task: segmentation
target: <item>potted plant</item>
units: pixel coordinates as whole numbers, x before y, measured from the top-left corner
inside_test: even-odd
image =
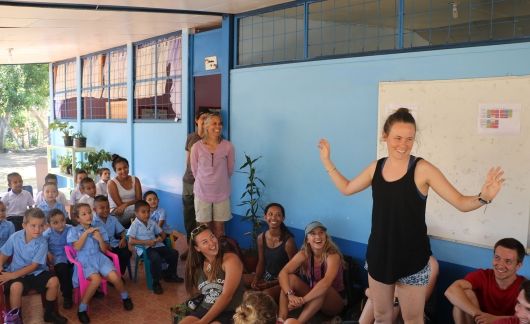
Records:
[[[262,207],[260,205],[262,194],[262,190],[265,184],[256,174],[256,162],[262,157],[252,158],[245,153],[245,162],[239,169],[245,171],[238,171],[247,175],[247,183],[244,191],[240,199],[242,200],[239,206],[246,206],[247,209],[242,219],[251,223],[251,230],[244,235],[250,235],[251,239],[250,248],[246,251],[245,256],[246,260],[244,260],[246,269],[249,271],[255,271],[257,263],[257,238],[261,231],[263,220],[261,216]]]
[[[111,161],[111,153],[102,149],[96,152],[90,152],[86,153],[86,156],[84,160],[77,163],[77,167],[86,171],[91,174],[95,175],[100,167],[106,162]]]
[[[86,147],[86,143],[87,139],[80,130],[73,135],[74,141],[74,147],[81,148]]]
[[[63,133],[63,138],[65,147],[66,146],[72,146],[73,144],[73,139],[70,132],[73,130],[73,126],[71,125],[67,122],[63,122],[59,120],[55,119],[52,123],[49,124],[49,130],[57,130]]]
[[[72,174],[72,156],[71,154],[67,154],[65,155],[59,155],[57,158],[57,164],[58,164],[61,171],[63,173],[70,175]]]

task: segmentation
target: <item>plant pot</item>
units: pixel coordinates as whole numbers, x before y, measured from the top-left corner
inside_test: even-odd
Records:
[[[80,148],[85,147],[86,147],[86,143],[87,139],[84,137],[80,137],[82,138],[74,138],[74,147]]]
[[[73,144],[73,137],[71,136],[63,136],[64,144],[66,146],[72,146]]]

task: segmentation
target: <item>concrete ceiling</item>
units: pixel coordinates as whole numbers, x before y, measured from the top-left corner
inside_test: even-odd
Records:
[[[291,1],[289,0],[129,0],[78,1],[58,0],[51,2],[35,0],[30,2],[20,1],[0,1],[0,64],[15,64],[53,62],[114,47],[187,28],[204,28],[221,25],[221,16],[180,13],[148,13],[144,12],[96,10],[95,6],[139,7],[177,10],[235,14]],[[61,9],[56,7],[87,5],[92,9]]]

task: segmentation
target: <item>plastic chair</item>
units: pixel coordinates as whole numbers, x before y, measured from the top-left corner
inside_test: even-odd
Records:
[[[81,263],[77,259],[77,251],[71,246],[66,245],[65,248],[66,255],[68,260],[76,266],[78,277],[79,287],[74,288],[74,301],[78,305],[83,295],[84,295],[89,284],[89,281],[85,278],[83,270]],[[121,273],[120,270],[119,260],[117,255],[109,251],[105,252],[105,253],[113,262],[116,269],[117,273]],[[102,278],[101,283],[101,289],[104,295],[107,295],[108,291],[107,286],[107,280],[104,278]]]
[[[151,266],[149,258],[147,254],[147,248],[142,245],[135,245],[135,267],[133,279],[134,282],[137,282],[137,277],[140,260],[144,263],[144,270],[146,278],[147,286],[148,290],[153,290],[152,286],[153,282],[150,268]],[[172,248],[172,244],[170,238],[166,236],[164,243],[167,247]],[[138,247],[142,252],[140,256],[136,250]]]

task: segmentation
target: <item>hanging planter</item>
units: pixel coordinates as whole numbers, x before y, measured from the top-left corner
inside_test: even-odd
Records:
[[[74,138],[71,136],[69,135],[65,136],[67,135],[63,136],[64,144],[64,146],[72,146],[73,144]]]

